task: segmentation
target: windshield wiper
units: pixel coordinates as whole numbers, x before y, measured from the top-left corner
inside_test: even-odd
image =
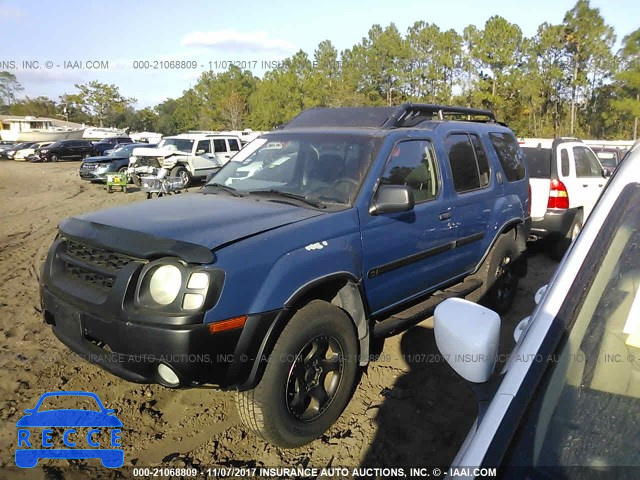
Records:
[[[202,188],[211,187],[216,187],[221,189],[229,193],[235,197],[242,197],[246,195],[246,194],[239,192],[234,188],[223,184],[217,183],[213,182],[215,183],[209,183],[205,184]]]
[[[305,196],[283,191],[275,189],[270,189],[268,190],[256,190],[248,192],[251,194],[269,194],[276,195],[296,200],[317,208],[326,208],[326,205],[318,199],[310,198]]]

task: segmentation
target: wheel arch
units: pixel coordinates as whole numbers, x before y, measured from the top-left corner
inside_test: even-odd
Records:
[[[522,256],[525,252],[528,233],[525,222],[521,219],[511,219],[504,223],[498,230],[498,234],[495,235],[485,251],[482,257],[476,266],[472,273],[473,274],[478,272],[490,254],[499,238],[503,235],[507,234],[512,235],[517,244],[520,255]],[[523,276],[526,274],[526,263],[525,265]]]
[[[361,282],[351,274],[347,272],[341,272],[315,279],[302,286],[291,295],[280,312],[270,326],[260,344],[259,349],[247,378],[238,386],[238,390],[247,390],[253,388],[260,382],[267,363],[267,359],[271,353],[280,335],[290,320],[300,308],[312,300],[323,300],[343,310],[350,319],[357,337],[359,349],[360,366],[368,364],[370,334]]]

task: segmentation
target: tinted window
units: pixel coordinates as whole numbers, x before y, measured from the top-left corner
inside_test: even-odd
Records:
[[[563,176],[566,177],[570,175],[570,166],[568,152],[566,149],[561,149],[561,171]]]
[[[199,141],[196,148],[196,154],[199,155],[210,153],[211,153],[211,142],[208,140],[202,140],[204,141]]]
[[[480,188],[480,178],[477,164],[473,148],[467,134],[454,134],[446,137],[445,144],[453,176],[455,190],[458,192],[463,192]]]
[[[585,147],[574,147],[573,150],[576,169],[576,175],[579,177],[599,177],[602,175],[601,166],[592,151]]]
[[[524,159],[528,173],[531,178],[551,178],[551,149],[524,147],[522,149],[524,155]]]
[[[489,180],[490,170],[488,161],[481,141],[479,137],[475,135],[470,135],[476,156],[478,166],[478,170],[480,179],[480,186],[483,187],[487,186],[489,184]]]
[[[439,189],[436,162],[430,142],[424,141],[406,141],[398,144],[393,150],[389,158],[382,177],[380,183],[390,185],[404,185],[411,186],[414,191],[414,198],[416,203],[436,197]]]
[[[228,140],[230,151],[239,151],[240,149],[238,142],[236,139],[230,139]]]
[[[490,138],[498,156],[501,165],[507,179],[510,182],[521,180],[525,178],[525,170],[522,150],[520,148],[515,138],[511,135],[507,133],[491,133]]]
[[[216,153],[227,152],[227,149],[226,144],[224,139],[215,139],[213,140],[214,146],[214,150]]]

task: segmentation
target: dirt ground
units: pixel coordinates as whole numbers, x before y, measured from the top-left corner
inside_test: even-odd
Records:
[[[78,163],[36,164],[1,161],[0,169],[0,383],[0,478],[132,478],[132,469],[108,470],[101,467],[98,460],[43,460],[33,469],[16,469],[14,459],[17,437],[16,422],[27,408],[32,408],[42,392],[58,390],[83,390],[96,392],[107,408],[113,408],[124,426],[121,434],[126,466],[196,466],[202,471],[211,466],[256,467],[329,467],[447,465],[453,458],[476,415],[474,394],[438,356],[430,319],[401,335],[387,340],[380,359],[364,372],[350,404],[339,420],[324,436],[307,446],[291,450],[280,449],[258,440],[240,424],[233,393],[208,389],[174,390],[155,385],[138,385],[120,379],[70,353],[43,322],[39,306],[38,279],[40,266],[55,235],[58,222],[68,216],[130,202],[147,201],[141,192],[107,194],[103,187],[80,180],[77,175]],[[557,264],[541,253],[531,255],[528,275],[520,284],[517,300],[511,312],[503,318],[502,352],[509,352],[513,345],[512,332],[518,321],[532,311],[534,292],[549,279]]]

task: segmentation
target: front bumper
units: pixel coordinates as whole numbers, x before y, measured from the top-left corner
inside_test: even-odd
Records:
[[[579,209],[573,209],[548,209],[543,217],[539,218],[533,218],[532,221],[530,236],[532,239],[555,238],[562,238],[566,237]]]
[[[162,363],[171,367],[180,380],[180,386],[191,386],[203,383],[211,383],[225,386],[226,374],[242,331],[241,329],[213,334],[208,334],[208,325],[204,324],[176,326],[138,323],[127,321],[110,320],[93,315],[53,294],[48,288],[43,286],[41,293],[45,322],[51,325],[57,338],[83,358],[126,380],[139,383],[164,383],[158,372],[158,366]]]

